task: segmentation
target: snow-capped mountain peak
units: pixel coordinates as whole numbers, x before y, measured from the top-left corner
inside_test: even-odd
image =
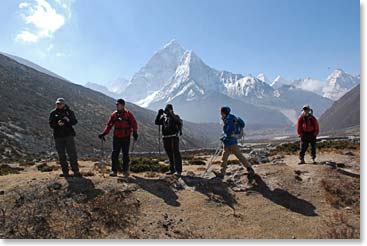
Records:
[[[258,79],[250,75],[248,75],[238,80],[233,83],[226,84],[227,91],[229,96],[236,97],[241,97],[243,96],[248,97],[263,98],[265,97],[273,94],[273,90],[270,85],[265,82]]]
[[[269,84],[270,84],[270,81],[264,73],[261,73],[257,75],[257,79],[258,79]]]
[[[168,80],[175,72],[185,52],[184,48],[175,40],[172,40],[167,44],[160,50],[156,52],[149,60],[146,65],[139,70],[131,79],[125,91],[130,92],[125,94],[126,99],[133,102],[136,102],[145,98],[161,88],[165,85]]]
[[[164,45],[163,49],[156,53],[164,51],[169,52],[173,54],[176,54],[180,58],[185,51],[185,50],[181,45],[176,39],[172,39],[172,40],[165,45]]]
[[[271,86],[275,89],[279,89],[282,85],[289,84],[289,82],[284,78],[280,75],[278,75],[273,81],[271,84]]]
[[[348,91],[355,86],[360,83],[360,79],[356,76],[354,76],[345,72],[341,69],[335,69],[328,77],[326,81],[326,83],[323,89],[323,93],[324,97],[331,98],[329,99],[335,100],[339,99],[342,96]]]

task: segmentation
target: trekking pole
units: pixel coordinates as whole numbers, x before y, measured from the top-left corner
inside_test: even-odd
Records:
[[[53,135],[51,132],[50,137],[50,147],[49,154],[50,160],[52,157],[52,155],[51,155],[54,149],[53,144]]]
[[[217,157],[219,154],[221,150],[221,143],[219,143],[219,144],[215,151],[211,157],[207,165],[207,167],[205,171],[202,175],[203,178],[208,172],[211,167],[213,162]]]
[[[158,126],[158,130],[159,134],[158,139],[158,148],[159,156],[161,153],[160,146],[161,144],[161,140],[160,142],[161,138],[161,128],[159,124]]]
[[[136,141],[134,138],[131,150],[131,153],[135,152],[134,151],[135,146],[136,142]]]
[[[187,150],[186,146],[184,142],[183,138],[180,138],[183,148],[183,150]]]
[[[100,152],[100,156],[102,161],[104,156],[103,149],[103,139],[101,139]]]

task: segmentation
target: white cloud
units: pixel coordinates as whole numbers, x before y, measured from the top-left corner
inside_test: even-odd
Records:
[[[55,32],[61,28],[65,23],[67,19],[71,17],[71,6],[73,2],[72,0],[55,0],[54,4],[52,5],[50,0],[35,0],[31,3],[25,2],[20,3],[18,7],[22,10],[21,14],[24,20],[27,29],[20,31],[16,37],[15,41],[32,42],[36,42],[41,39],[48,38],[53,38]]]
[[[15,39],[17,41],[27,42],[34,43],[38,41],[39,37],[35,34],[28,31],[20,31],[22,32],[18,33]]]
[[[29,3],[25,2],[21,2],[18,6],[20,9],[25,8],[29,6]]]
[[[55,0],[56,3],[64,9],[65,13],[67,18],[70,18],[71,16],[71,7],[74,2],[74,0]]]
[[[307,78],[300,81],[296,84],[297,87],[302,89],[308,91],[314,92],[320,94],[322,89],[322,83],[318,80],[316,80],[311,78]]]

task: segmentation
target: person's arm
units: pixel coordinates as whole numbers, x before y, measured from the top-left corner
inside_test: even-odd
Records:
[[[109,119],[106,125],[102,134],[103,135],[107,135],[110,131],[112,128],[114,124],[114,114],[112,114]]]
[[[319,132],[319,126],[318,121],[315,117],[314,119],[314,123],[315,131],[315,136],[318,136]]]
[[[163,116],[162,118],[163,114],[161,111],[162,110],[160,110],[157,115],[155,120],[155,124],[158,125],[163,125]]]
[[[132,130],[133,132],[137,132],[138,128],[138,125],[136,120],[134,116],[131,112],[129,112],[129,116]]]
[[[175,123],[178,127],[180,135],[182,135],[182,130],[183,122],[179,116],[180,115],[176,115],[174,114],[173,116]]]
[[[76,125],[78,121],[77,120],[73,111],[71,110],[69,110],[69,116],[64,118],[66,124],[71,125],[71,126]]]
[[[297,121],[297,133],[299,137],[302,137],[303,136],[302,125],[302,119],[300,116]]]
[[[54,113],[55,112],[51,112],[49,118],[49,124],[52,129],[54,129],[58,127],[59,127],[57,120],[56,118],[55,120]]]
[[[227,137],[231,137],[232,134],[234,130],[234,122],[231,120],[226,120],[225,123],[224,128],[224,132]]]

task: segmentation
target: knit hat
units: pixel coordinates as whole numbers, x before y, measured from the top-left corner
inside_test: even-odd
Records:
[[[220,108],[222,109],[220,109],[222,113],[225,113],[223,114],[228,115],[231,111],[230,107],[226,106],[222,107]]]
[[[118,99],[116,102],[116,104],[118,104],[125,105],[125,101],[122,99]]]

